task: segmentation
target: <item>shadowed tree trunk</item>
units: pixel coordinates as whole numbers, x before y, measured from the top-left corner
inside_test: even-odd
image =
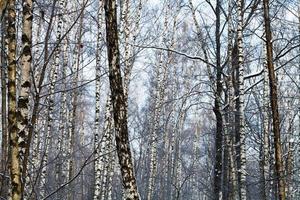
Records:
[[[284,200],[286,196],[285,191],[285,183],[283,175],[284,171],[282,157],[282,151],[280,135],[280,126],[278,106],[277,83],[274,67],[273,60],[273,50],[272,37],[270,17],[269,10],[269,0],[263,0],[264,14],[265,32],[266,36],[267,58],[267,63],[269,75],[270,94],[271,106],[273,122],[274,139],[275,151],[275,161],[276,179],[278,187],[279,200]]]
[[[6,197],[8,190],[7,192],[8,186],[7,188],[8,180],[8,173],[7,169],[8,159],[8,147],[9,143],[8,142],[7,121],[7,67],[5,57],[5,26],[5,22],[4,18],[1,24],[1,50],[0,54],[1,80],[1,129],[2,133],[1,150],[1,155],[0,174],[1,172],[0,179],[0,197]]]
[[[115,126],[116,136],[116,144],[119,161],[120,166],[124,190],[124,195],[125,199],[131,200],[135,200],[139,199],[139,195],[137,189],[136,180],[134,174],[133,165],[128,135],[127,114],[126,103],[122,81],[120,66],[120,60],[118,40],[118,32],[116,10],[116,0],[106,0],[105,3],[106,35],[107,43],[108,58],[109,68],[109,77],[113,108],[113,114]]]
[[[216,7],[216,30],[215,34],[216,44],[216,76],[215,99],[214,106],[213,110],[215,114],[216,118],[216,122],[215,145],[215,155],[214,174],[214,178],[213,182],[214,186],[213,192],[214,190],[214,198],[215,200],[219,200],[222,196],[221,183],[222,183],[221,179],[222,167],[222,142],[223,138],[222,134],[223,130],[223,122],[221,110],[221,103],[222,85],[221,80],[222,76],[221,55],[220,29],[220,2],[221,1],[217,0]]]
[[[278,107],[277,83],[274,67],[273,60],[273,54],[272,35],[270,22],[269,9],[269,0],[263,0],[264,18],[264,22],[266,38],[267,58],[267,63],[269,79],[270,93],[271,108],[272,112],[273,126],[274,135],[275,155],[275,161],[276,179],[278,187],[279,200],[285,200],[286,197],[285,190],[284,171],[282,157],[282,149],[280,135],[280,123]]]

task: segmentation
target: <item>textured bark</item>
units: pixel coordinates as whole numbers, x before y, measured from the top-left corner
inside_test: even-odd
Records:
[[[125,100],[123,85],[120,67],[120,60],[118,40],[118,35],[116,9],[116,0],[106,0],[105,3],[106,34],[107,42],[108,57],[109,69],[109,77],[113,108],[113,115],[115,127],[116,135],[116,142],[117,150],[123,183],[125,199],[131,200],[132,199],[139,199],[139,195],[137,189],[136,180],[134,174],[132,158],[130,148],[128,132],[127,118],[126,99]]]
[[[112,184],[113,178],[115,171],[115,161],[116,157],[114,149],[115,149],[114,139],[112,137],[110,146],[109,163],[109,172],[108,172],[109,174],[107,186],[107,200],[112,200]]]
[[[282,148],[280,136],[280,123],[278,107],[277,83],[274,67],[273,60],[273,54],[272,35],[270,22],[269,9],[269,0],[263,0],[264,20],[264,24],[266,37],[267,59],[268,73],[269,77],[270,95],[271,106],[273,123],[274,140],[275,150],[275,162],[276,176],[276,180],[278,188],[279,200],[285,200],[286,198],[285,188],[284,171],[282,156]]]
[[[9,1],[5,0],[1,0],[3,1],[0,1],[0,20],[1,22],[4,18],[6,12],[7,6],[7,2]]]
[[[223,197],[222,196],[221,183],[222,183],[221,179],[222,167],[222,149],[223,149],[222,145],[223,135],[222,137],[223,131],[223,122],[221,110],[221,106],[222,84],[222,74],[221,57],[221,53],[220,30],[220,1],[218,0],[216,2],[216,29],[215,33],[216,47],[216,79],[214,107],[213,110],[215,114],[216,118],[216,122],[215,145],[215,154],[214,173],[213,182],[214,200],[218,200]]]
[[[29,99],[31,83],[30,73],[31,69],[32,61],[32,32],[33,8],[33,4],[32,0],[23,0],[23,16],[22,23],[23,21],[22,40],[21,68],[21,80],[20,87],[21,85],[20,92],[18,102],[17,124],[18,128],[19,146],[19,150],[20,162],[23,163],[25,154],[26,148],[29,144],[28,143],[28,133],[30,124],[29,123]],[[22,177],[24,185],[26,182],[25,180],[28,176]],[[23,167],[22,165],[19,166]],[[24,188],[24,186],[21,187]]]
[[[269,182],[270,177],[269,172],[270,174],[269,161],[270,163],[269,152],[269,117],[268,113],[269,109],[269,88],[268,83],[269,85],[268,76],[267,61],[266,57],[267,55],[265,45],[264,46],[264,53],[265,57],[264,62],[264,70],[263,75],[264,73],[263,93],[263,115],[262,113],[263,119],[263,164],[262,162],[263,168],[263,200],[267,200],[270,192],[268,191],[270,190],[268,182]]]
[[[21,200],[22,196],[21,191],[22,184],[21,179],[21,171],[19,155],[18,134],[17,122],[16,113],[17,106],[16,93],[16,46],[17,46],[16,41],[16,30],[15,25],[16,21],[15,0],[8,0],[8,14],[7,18],[8,22],[7,31],[8,55],[7,59],[8,63],[8,129],[10,140],[10,162],[9,166],[10,170],[11,183],[10,188],[11,192],[10,196],[12,200]]]
[[[101,187],[101,171],[102,169],[100,161],[101,146],[99,130],[100,118],[100,111],[101,103],[100,99],[101,81],[100,76],[101,78],[101,56],[102,50],[101,46],[103,34],[102,34],[103,12],[103,2],[99,0],[98,15],[98,26],[97,30],[98,30],[97,36],[96,63],[96,86],[95,90],[96,104],[95,110],[94,139],[95,162],[94,163],[95,176],[94,195],[94,200],[100,199]]]
[[[124,93],[127,104],[128,104],[128,95],[130,76],[131,72],[132,64],[130,56],[130,47],[129,43],[130,37],[131,36],[129,26],[130,26],[129,21],[129,14],[130,16],[129,9],[129,0],[124,0],[124,5],[122,12],[122,17],[124,32],[124,41],[125,45],[124,50],[124,57],[125,61],[124,62],[125,66],[124,73]]]
[[[228,150],[229,164],[228,173],[229,184],[228,189],[229,189],[228,194],[228,196],[224,196],[224,199],[228,198],[231,199],[238,199],[237,176],[237,172],[235,158],[235,149],[233,145],[235,143],[235,139],[234,135],[235,131],[234,116],[235,107],[234,102],[234,87],[233,78],[235,69],[234,68],[233,61],[232,56],[233,58],[233,42],[232,44],[233,36],[232,13],[232,1],[230,0],[228,3],[228,75],[228,105],[229,103],[228,110],[228,115],[227,113],[228,118],[227,123],[228,121],[228,127],[227,125],[228,130],[227,134],[225,134],[226,145]]]
[[[95,200],[99,199],[104,200],[106,195],[106,186],[108,170],[109,165],[108,162],[109,144],[112,137],[111,136],[112,127],[111,106],[112,108],[110,97],[109,95],[106,104],[105,119],[104,124],[104,128],[102,137],[100,141],[97,138],[97,143],[95,143],[95,148],[97,148],[98,154],[95,161],[96,178],[94,196],[94,200]]]
[[[22,177],[26,177],[25,180],[24,184],[22,186],[23,196],[24,200],[31,199],[30,194],[33,190],[32,185],[33,187],[33,183],[30,181],[35,178],[36,174],[35,175],[34,170],[38,168],[40,160],[39,161],[40,151],[40,134],[34,133],[33,135],[32,148],[33,150],[31,159],[33,161],[27,164],[27,160],[29,155],[28,149],[29,151],[31,144],[31,136],[32,136],[31,132],[34,130],[35,124],[38,124],[36,119],[35,122],[37,123],[32,123],[32,117],[29,123],[30,125],[28,128],[28,135],[26,143],[24,159],[22,165]],[[41,10],[40,12],[40,16],[37,29],[36,42],[37,44],[40,40],[41,28],[43,25],[44,18],[44,14]],[[40,45],[36,45],[36,49],[34,54],[35,59],[33,60],[32,71],[36,71],[35,68],[39,60],[37,55],[39,55],[40,51]],[[35,73],[35,79],[31,81],[33,82],[38,79],[38,74],[40,73]],[[33,108],[31,112],[33,113],[36,108],[37,107]],[[29,171],[28,173],[27,171],[27,167]],[[36,97],[40,96],[38,95],[38,93]],[[39,104],[35,104],[35,106],[37,105]]]
[[[34,104],[32,109],[32,113],[30,121],[31,126],[29,126],[28,140],[27,144],[25,151],[24,159],[22,165],[22,176],[25,177],[27,173],[28,162],[29,158],[31,142],[32,136],[36,136],[36,125],[38,121],[39,117],[39,113],[40,99],[41,101],[40,95],[41,89],[42,91],[43,82],[46,72],[46,68],[47,64],[44,64],[42,69],[41,70],[37,86],[37,92],[34,96]],[[49,58],[48,59],[49,54],[48,47],[50,35],[51,30],[54,17],[54,12],[57,0],[54,0],[51,9],[52,9],[49,24],[46,33],[44,41],[45,41],[44,52],[44,63],[47,63]],[[41,11],[41,15],[42,19],[44,17],[44,13],[42,12]],[[40,152],[38,148],[36,149],[39,153]],[[22,188],[23,192],[24,188]],[[24,186],[25,184],[21,185]],[[43,21],[43,19],[40,20]]]
[[[102,146],[103,154],[101,158],[101,164],[103,165],[103,169],[102,184],[101,199],[103,200],[107,199],[107,184],[109,176],[109,164],[110,146],[112,143],[113,130],[112,128],[113,122],[111,114],[112,114],[112,108],[111,99],[109,95],[108,98],[106,108],[106,113],[105,120],[104,129],[103,133],[105,138],[102,143],[103,144]]]
[[[1,156],[0,173],[2,174],[0,177],[0,197],[6,197],[7,195],[8,189],[7,184],[8,186],[8,158],[9,138],[7,128],[7,66],[5,56],[6,52],[4,51],[5,47],[5,32],[6,34],[5,27],[5,19],[1,24],[1,49],[0,53],[1,81],[1,130],[2,134],[1,147]]]
[[[239,146],[240,146],[240,168],[238,172],[239,172],[240,176],[240,199],[242,200],[246,200],[247,197],[246,192],[247,188],[246,187],[246,154],[245,141],[246,137],[245,132],[245,115],[244,111],[245,107],[244,102],[244,63],[243,36],[243,19],[242,4],[242,0],[238,0],[237,3],[238,26],[237,29],[237,40],[238,44],[237,48],[238,52],[238,58],[239,74],[238,79],[239,101],[238,113],[239,119],[239,140],[237,141]]]

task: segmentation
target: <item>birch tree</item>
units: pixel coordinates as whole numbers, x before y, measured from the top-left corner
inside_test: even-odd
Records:
[[[99,199],[101,190],[101,165],[100,161],[101,151],[99,128],[100,120],[100,113],[101,101],[100,97],[101,93],[100,94],[101,86],[101,56],[102,50],[101,46],[102,40],[103,34],[102,36],[103,10],[103,2],[101,1],[97,1],[99,2],[98,9],[97,17],[98,17],[97,35],[96,58],[96,84],[95,91],[96,103],[95,114],[94,141],[95,161],[94,165],[95,171],[95,183],[94,196],[94,200]]]
[[[19,148],[19,153],[21,168],[24,160],[25,153],[28,142],[29,119],[29,100],[31,85],[30,70],[31,72],[32,56],[31,52],[32,46],[32,34],[33,6],[33,2],[30,0],[23,0],[23,17],[22,44],[21,67],[22,65],[21,78],[21,89],[18,100],[18,122],[17,127],[18,125]],[[24,186],[22,186],[22,193],[24,189]],[[25,181],[23,176],[23,185]]]
[[[246,145],[245,141],[246,137],[245,128],[245,116],[244,111],[245,107],[244,102],[244,64],[243,37],[243,20],[242,5],[242,1],[239,0],[237,3],[237,13],[238,17],[237,36],[238,59],[239,73],[238,79],[239,101],[238,113],[239,117],[239,141],[237,141],[237,145],[241,146],[240,147],[240,156],[241,160],[239,172],[241,181],[240,182],[240,198],[241,200],[245,200],[247,198],[246,193],[247,190],[246,185],[246,149],[245,145]]]
[[[10,197],[13,200],[21,200],[22,198],[21,189],[22,185],[21,176],[21,168],[19,156],[19,147],[17,122],[16,113],[17,109],[16,88],[16,45],[17,47],[16,40],[16,13],[15,6],[16,2],[13,0],[7,1],[7,8],[8,14],[7,19],[8,23],[7,28],[7,35],[8,53],[7,57],[8,67],[8,128],[10,139],[10,162],[9,164],[11,181],[10,188],[11,192]]]
[[[108,56],[109,70],[109,74],[110,88],[112,97],[113,113],[116,135],[116,147],[117,149],[119,162],[121,170],[123,185],[126,199],[139,199],[136,182],[133,169],[133,165],[128,135],[127,114],[126,103],[124,98],[124,94],[122,78],[120,68],[120,58],[119,47],[118,43],[116,2],[114,0],[110,1],[106,1],[104,6],[105,10],[106,31],[107,45]]]

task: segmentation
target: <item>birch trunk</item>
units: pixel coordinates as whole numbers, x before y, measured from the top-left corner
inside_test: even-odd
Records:
[[[229,91],[228,98],[229,107],[228,110],[228,133],[229,134],[225,135],[226,139],[226,144],[228,148],[229,162],[229,196],[228,194],[229,199],[238,199],[238,187],[237,183],[238,181],[237,177],[237,173],[235,157],[235,149],[233,145],[235,143],[235,139],[234,135],[235,131],[234,116],[235,107],[234,102],[234,85],[233,81],[234,69],[232,60],[233,52],[233,42],[232,44],[233,36],[232,13],[233,6],[232,5],[232,1],[230,0],[228,3],[228,75],[229,73],[228,82],[228,93]]]
[[[101,159],[101,163],[103,166],[102,186],[101,200],[102,199],[103,200],[107,199],[107,184],[109,173],[109,163],[110,147],[113,132],[112,127],[112,119],[111,115],[112,111],[111,99],[109,95],[108,98],[106,108],[106,112],[104,128],[103,134],[104,134],[105,139],[103,142],[102,149],[103,151]]]
[[[238,0],[237,5],[238,24],[237,31],[238,53],[239,79],[238,79],[239,101],[239,108],[238,112],[239,118],[239,139],[238,144],[240,147],[240,158],[241,160],[239,172],[240,176],[240,198],[241,200],[245,200],[247,199],[246,190],[247,190],[246,185],[246,157],[245,138],[246,140],[245,133],[245,115],[244,111],[245,107],[244,102],[244,63],[243,36],[243,21],[242,4],[242,0]]]
[[[116,4],[115,0],[110,1],[106,0],[105,3],[105,14],[106,26],[107,48],[108,53],[109,73],[109,77],[111,93],[112,97],[113,113],[116,135],[116,144],[119,162],[120,165],[125,196],[126,199],[130,200],[134,200],[139,199],[139,195],[137,190],[136,179],[135,180],[133,165],[130,148],[128,132],[127,117],[126,101],[124,93],[123,85],[120,67],[120,57],[118,39],[117,19]]]
[[[46,64],[44,64],[42,69],[40,75],[37,86],[37,92],[34,96],[34,104],[32,109],[32,113],[30,121],[31,126],[29,126],[28,141],[29,141],[27,147],[26,145],[24,160],[22,164],[23,168],[22,175],[26,177],[27,170],[27,166],[29,157],[30,147],[30,142],[33,135],[36,134],[36,125],[38,121],[39,115],[39,109],[41,97],[40,99],[40,93],[42,89],[43,82],[46,72]],[[44,62],[47,63],[49,54],[48,49],[49,40],[50,36],[50,30],[52,27],[53,20],[54,16],[54,8],[56,4],[56,1],[53,1],[52,6],[51,16],[50,19],[47,31],[45,37],[44,58]],[[42,16],[41,17],[43,18],[44,13],[42,12],[41,11]],[[24,188],[21,189],[24,190]],[[39,188],[39,183],[38,186]]]
[[[268,183],[270,178],[269,172],[270,172],[269,164],[270,160],[269,155],[269,117],[268,113],[269,109],[269,98],[268,75],[267,62],[266,56],[267,56],[266,52],[266,48],[264,46],[264,53],[265,57],[264,64],[264,70],[263,75],[264,73],[263,92],[263,174],[264,178],[263,183],[263,193],[264,191],[263,198],[267,200],[269,196],[270,191],[269,193],[270,188]]]
[[[21,72],[21,87],[18,102],[18,113],[17,111],[18,118],[17,127],[18,125],[19,148],[19,152],[20,162],[23,163],[25,154],[26,146],[30,145],[29,144],[28,138],[29,124],[29,101],[31,82],[30,74],[32,62],[32,31],[33,9],[33,4],[32,0],[23,0],[23,18],[22,43],[21,66],[22,67]],[[27,182],[25,180],[28,176],[22,178],[23,184]],[[21,187],[24,188],[24,186]],[[21,167],[22,169],[22,164]]]
[[[7,21],[8,19],[7,34],[7,38],[6,38],[8,46],[7,63],[8,61],[8,130],[10,137],[10,163],[9,165],[11,181],[10,189],[11,193],[9,198],[13,200],[21,200],[22,198],[21,190],[22,186],[20,161],[19,156],[18,133],[16,113],[17,109],[16,88],[16,67],[17,69],[16,62],[17,64],[16,55],[16,45],[17,47],[16,38],[16,30],[15,25],[16,21],[15,0],[8,0],[7,4],[8,4],[7,10],[8,12]]]
[[[101,189],[101,172],[102,170],[100,160],[100,155],[101,145],[99,132],[100,116],[100,110],[101,104],[100,99],[101,81],[100,76],[101,78],[101,55],[102,51],[101,44],[103,35],[102,32],[103,14],[102,16],[103,10],[103,2],[99,0],[98,13],[98,28],[97,37],[96,68],[96,89],[95,87],[96,104],[95,113],[94,142],[95,160],[94,164],[95,172],[95,177],[94,200],[98,199],[100,197]]]

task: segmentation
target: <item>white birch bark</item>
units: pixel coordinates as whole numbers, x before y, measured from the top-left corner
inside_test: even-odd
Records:
[[[104,126],[104,130],[103,132],[105,139],[103,142],[102,148],[103,152],[101,157],[101,161],[103,166],[102,187],[101,199],[103,200],[107,199],[107,184],[109,173],[109,164],[110,146],[112,143],[112,138],[113,134],[112,127],[112,106],[110,96],[109,94],[108,97],[106,108],[106,113]]]
[[[233,145],[235,141],[234,136],[235,131],[234,118],[234,113],[235,109],[234,102],[234,93],[233,76],[234,70],[232,64],[232,58],[233,46],[232,42],[233,38],[232,12],[232,2],[233,1],[229,0],[228,5],[228,69],[228,93],[229,91],[228,97],[229,101],[228,116],[229,120],[228,121],[228,132],[225,136],[225,141],[228,148],[229,160],[229,179],[230,187],[231,191],[229,191],[229,198],[232,198],[237,199],[238,197],[238,192],[237,185],[238,187],[237,181],[238,183],[235,156],[235,149]]]
[[[112,127],[111,132],[112,130],[111,137],[112,137],[109,141],[109,162],[108,160],[109,167],[108,172],[107,189],[107,200],[112,200],[112,183],[115,171],[115,166],[116,162],[114,161],[118,158],[116,158],[115,147],[114,135],[114,131]]]
[[[28,173],[24,171],[23,166],[24,159],[26,147],[28,146],[30,141],[28,140],[29,130],[29,99],[32,80],[30,76],[30,72],[32,65],[32,32],[33,4],[32,0],[23,0],[23,17],[22,21],[23,25],[22,32],[22,43],[21,66],[21,79],[20,88],[21,86],[18,102],[18,125],[17,123],[18,129],[19,157],[20,161],[21,173],[26,174]],[[29,176],[22,177],[22,192],[24,195],[24,187],[25,187],[24,183],[29,183]]]
[[[95,200],[100,196],[101,188],[101,170],[102,170],[100,162],[100,147],[101,149],[100,143],[99,132],[100,114],[101,100],[100,102],[101,81],[100,76],[101,78],[101,56],[102,50],[101,46],[103,34],[102,36],[103,11],[103,2],[99,0],[98,13],[98,26],[97,30],[98,30],[97,34],[96,65],[96,85],[95,92],[96,100],[95,117],[94,138],[95,163],[94,164],[95,171],[94,200]]]
[[[8,126],[10,150],[10,164],[9,168],[10,176],[10,180],[9,195],[8,199],[17,200],[21,200],[21,186],[22,186],[20,162],[19,156],[18,135],[17,121],[16,112],[17,108],[16,89],[16,77],[17,67],[16,63],[17,63],[16,53],[17,49],[16,50],[17,43],[16,32],[17,34],[16,27],[16,0],[8,0],[7,3],[7,11],[8,9],[7,18],[8,23],[6,32],[7,52],[7,57],[8,81]]]
[[[128,104],[128,98],[129,82],[130,78],[131,64],[130,51],[129,45],[130,35],[130,30],[129,25],[130,27],[129,20],[130,11],[129,8],[129,0],[124,0],[123,5],[124,6],[122,10],[122,17],[124,33],[124,41],[125,45],[124,50],[125,67],[124,71],[124,93],[127,104]]]
[[[269,85],[268,72],[266,56],[267,56],[265,44],[264,47],[264,55],[265,57],[263,65],[264,69],[263,76],[264,74],[263,91],[263,141],[264,143],[263,148],[264,164],[263,168],[264,178],[264,185],[265,199],[269,198],[269,190],[270,190],[269,186],[270,174],[269,176],[270,171],[269,164],[270,160],[269,155],[269,113],[268,115],[269,109]]]
[[[239,114],[239,128],[240,140],[237,145],[241,146],[240,147],[241,169],[239,169],[240,177],[241,178],[240,185],[241,197],[240,195],[241,200],[246,200],[247,197],[246,192],[247,188],[246,187],[246,157],[245,138],[246,140],[245,133],[245,115],[244,111],[245,107],[244,102],[244,60],[243,39],[243,15],[242,0],[238,0],[237,3],[237,10],[238,20],[237,31],[238,51],[238,55],[239,77],[238,83],[239,93],[239,103],[240,103],[238,112]]]

